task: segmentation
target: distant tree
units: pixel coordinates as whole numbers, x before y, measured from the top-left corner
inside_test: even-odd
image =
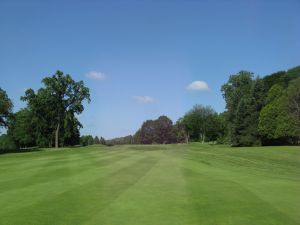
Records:
[[[140,133],[141,144],[150,144],[154,143],[155,139],[155,133],[156,125],[154,121],[152,120],[148,120],[144,122],[141,128]]]
[[[210,131],[213,127],[214,122],[213,119],[216,114],[216,113],[210,106],[196,105],[183,117],[183,122],[189,134],[189,136],[195,140],[199,140],[203,143],[207,140],[207,136]]]
[[[7,94],[4,90],[0,88],[0,127],[6,127],[7,125],[7,120],[9,116],[10,116],[12,112],[13,104],[11,100],[9,98]]]
[[[145,121],[141,127],[133,137],[133,143],[150,144],[155,144],[153,143],[160,144],[175,143],[176,141],[176,136],[174,132],[173,123],[171,119],[170,119],[166,116],[160,116],[158,119],[154,120],[149,120]]]
[[[102,137],[100,139],[100,144],[105,145],[106,144],[106,140]]]
[[[154,140],[152,140],[156,143],[162,144],[173,143],[177,140],[176,139],[173,128],[173,123],[171,119],[170,119],[166,116],[161,116],[156,120],[154,121],[155,125],[154,136]]]
[[[208,141],[220,141],[221,138],[225,138],[225,128],[226,124],[224,124],[223,117],[217,113],[216,112],[211,115],[210,120],[207,126],[206,139]]]
[[[94,143],[94,138],[90,135],[84,135],[80,137],[80,145],[83,146],[93,145]]]
[[[141,144],[142,143],[141,140],[141,129],[139,129],[133,136],[133,143],[136,144]]]
[[[126,135],[128,136],[114,138],[106,141],[104,139],[104,144],[105,144],[109,143],[115,145],[119,145],[132,144],[134,143],[134,139],[132,135]]]
[[[176,139],[176,143],[187,143],[189,142],[188,137],[187,130],[185,124],[183,122],[183,118],[179,118],[173,127],[173,131],[175,135]]]
[[[100,138],[99,140],[98,136],[95,136],[94,140],[94,144],[100,144]]]

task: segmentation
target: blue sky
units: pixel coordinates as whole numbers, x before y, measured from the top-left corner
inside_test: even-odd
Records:
[[[285,70],[300,64],[300,0],[256,0],[202,1],[198,0],[178,1],[148,1],[144,0],[128,1],[29,1],[0,0],[0,87],[4,88],[14,103],[16,111],[26,105],[19,99],[27,88],[39,89],[41,78],[52,74],[58,69],[72,75],[75,80],[83,80],[90,89],[92,101],[79,117],[84,126],[81,134],[90,134],[110,138],[134,133],[146,119],[153,119],[165,114],[175,121],[195,104],[211,105],[217,112],[222,112],[225,106],[220,90],[221,85],[227,81],[229,76],[241,70],[248,70],[262,76],[280,70]],[[187,88],[193,81],[202,81],[206,83],[197,83]]]

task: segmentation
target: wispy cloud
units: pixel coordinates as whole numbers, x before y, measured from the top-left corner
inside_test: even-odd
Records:
[[[135,96],[133,97],[135,101],[139,104],[150,104],[154,102],[154,99],[152,97],[148,96]]]
[[[208,91],[209,89],[209,88],[206,82],[202,81],[194,81],[187,86],[187,90],[192,91]]]
[[[104,73],[95,71],[91,71],[86,74],[85,75],[86,77],[91,79],[98,80],[102,80],[106,79],[107,75]]]

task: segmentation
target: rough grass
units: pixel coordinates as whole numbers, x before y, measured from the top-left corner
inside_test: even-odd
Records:
[[[89,225],[161,225],[197,225],[293,225],[300,224],[300,147],[292,147],[229,148],[225,146],[214,146],[198,144],[185,145],[120,146],[107,147],[93,146],[83,148],[55,150],[25,153],[0,155],[0,224],[7,225],[78,225],[84,224]]]

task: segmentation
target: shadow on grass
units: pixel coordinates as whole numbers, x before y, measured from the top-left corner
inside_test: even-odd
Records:
[[[22,153],[29,152],[42,151],[42,149],[37,147],[34,147],[30,148],[23,148],[17,149],[19,148],[14,149],[4,148],[5,149],[0,148],[0,156],[1,154],[16,153]]]

